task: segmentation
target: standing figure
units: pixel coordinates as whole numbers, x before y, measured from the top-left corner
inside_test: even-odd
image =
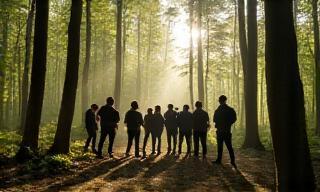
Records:
[[[85,127],[88,134],[88,137],[85,144],[84,149],[85,152],[88,151],[88,148],[91,141],[92,141],[92,151],[93,153],[97,153],[97,151],[95,147],[97,131],[98,129],[96,121],[96,116],[95,114],[99,107],[95,104],[92,104],[90,109],[87,110],[85,114]]]
[[[186,156],[190,155],[191,151],[191,140],[192,134],[193,120],[193,116],[191,112],[189,112],[189,105],[184,105],[183,107],[183,111],[181,111],[178,115],[179,136],[178,154],[180,155],[181,154],[181,150],[184,137],[185,137],[187,145],[187,152]]]
[[[112,97],[108,97],[107,100],[107,104],[101,108],[98,112],[98,119],[100,119],[101,131],[100,140],[98,146],[98,155],[97,153],[98,158],[103,158],[102,153],[102,149],[106,138],[109,134],[109,140],[108,153],[111,158],[113,158],[113,153],[112,148],[113,150],[113,144],[116,134],[116,129],[118,128],[118,124],[120,120],[119,112],[115,109],[113,108],[114,100]]]
[[[134,138],[135,142],[135,157],[141,157],[139,154],[139,148],[140,128],[143,124],[142,114],[141,113],[137,111],[138,107],[138,105],[137,101],[133,101],[131,104],[131,109],[126,113],[124,123],[127,125],[128,141],[126,152],[126,156],[130,156],[130,151],[132,144]]]
[[[148,108],[147,113],[144,117],[144,123],[143,127],[144,125],[145,134],[143,144],[143,158],[146,158],[146,148],[147,142],[151,132],[151,130],[153,127],[152,123],[153,121],[153,110],[152,108]]]
[[[151,129],[152,141],[152,153],[150,154],[155,154],[155,150],[156,140],[158,140],[157,153],[158,156],[161,152],[161,137],[164,127],[164,119],[161,113],[161,108],[158,104],[156,107],[155,105],[155,111],[152,120],[153,120],[152,124],[153,128]]]
[[[226,104],[227,98],[227,97],[223,95],[219,97],[219,101],[220,105],[219,106],[216,110],[214,114],[213,120],[215,124],[217,131],[216,130],[217,139],[218,155],[217,160],[213,162],[219,164],[220,164],[222,159],[223,145],[223,141],[226,145],[227,149],[228,149],[231,161],[231,164],[236,168],[234,151],[232,146],[232,142],[231,125],[235,123],[237,119],[235,110]]]
[[[167,139],[168,145],[167,154],[170,154],[172,150],[172,155],[176,153],[177,137],[178,130],[177,125],[177,112],[173,110],[173,105],[171,104],[168,105],[168,110],[164,113],[165,123],[167,135]],[[172,149],[171,142],[171,137],[173,141],[173,151]]]
[[[207,150],[207,146],[206,142],[207,138],[207,133],[210,126],[209,123],[209,117],[207,112],[202,109],[202,102],[198,101],[195,104],[196,109],[193,114],[193,129],[194,149],[194,156],[197,157],[199,156],[199,139],[200,141],[202,146],[203,152],[203,158],[206,158]]]

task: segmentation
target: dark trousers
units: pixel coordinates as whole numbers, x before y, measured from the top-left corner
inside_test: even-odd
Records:
[[[194,155],[197,156],[199,155],[199,140],[201,143],[203,152],[203,156],[205,156],[207,153],[207,146],[206,142],[207,138],[207,132],[204,132],[194,131],[193,135],[194,143]]]
[[[92,142],[92,150],[95,150],[96,136],[97,135],[96,130],[95,131],[92,127],[92,129],[86,128],[88,134],[88,138],[87,139],[84,147],[87,148],[89,147],[91,140]]]
[[[157,152],[160,153],[161,151],[161,133],[160,135],[158,134],[152,134],[152,153],[156,152],[155,151],[156,140],[158,140]]]
[[[112,154],[112,150],[114,141],[116,135],[115,130],[103,130],[102,132],[101,130],[100,140],[98,146],[98,154],[101,155],[102,155],[102,149],[107,136],[109,135],[109,140],[108,153],[111,154]]]
[[[176,128],[168,128],[166,129],[167,135],[168,148],[168,152],[169,152],[173,149],[173,153],[174,152],[176,151],[177,139],[177,130],[174,129]],[[171,142],[171,138],[173,141],[173,148],[172,148]]]
[[[126,151],[127,155],[130,151],[133,141],[134,138],[135,141],[135,155],[138,156],[139,154],[139,142],[140,134],[140,130],[136,129],[137,130],[132,130],[128,129],[127,131],[128,135],[128,142]]]
[[[223,148],[223,141],[226,145],[227,149],[228,149],[231,161],[233,163],[235,162],[235,158],[234,151],[232,145],[232,134],[230,133],[221,133],[217,132],[217,140],[218,154],[217,161],[221,162],[222,158]]]
[[[191,135],[193,134],[189,133],[181,132],[179,134],[179,146],[178,153],[181,153],[182,149],[182,145],[184,137],[185,137],[187,145],[187,153],[190,153],[191,151]]]
[[[151,133],[149,129],[145,129],[145,132],[143,144],[143,154],[146,155],[146,147],[148,139]]]

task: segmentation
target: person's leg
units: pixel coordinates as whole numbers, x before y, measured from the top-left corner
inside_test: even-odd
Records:
[[[194,132],[193,138],[194,140],[194,154],[196,157],[199,156],[199,132]]]
[[[176,153],[177,139],[177,131],[174,131],[173,136],[172,134],[173,138],[173,153],[175,154]]]
[[[95,131],[93,131],[92,136],[92,151],[95,152],[96,152],[96,140],[97,132]]]
[[[179,139],[178,150],[178,154],[181,154],[182,150],[183,137],[184,135],[181,131],[179,134]]]
[[[231,163],[232,164],[234,165],[235,163],[235,157],[233,148],[232,143],[232,135],[233,134],[229,133],[225,135],[225,143],[227,148],[229,152]]]
[[[218,155],[216,161],[216,163],[221,163],[223,150],[223,138],[222,134],[217,132],[216,134],[217,138],[217,147]]]
[[[89,130],[88,129],[87,127],[86,129],[88,136],[85,143],[84,150],[87,151],[91,140],[92,138],[92,137]]]
[[[161,135],[159,136],[157,136],[158,142],[158,144],[157,151],[159,155],[161,152]]]
[[[150,134],[150,130],[149,132],[146,128],[145,130],[145,134],[143,144],[143,155],[146,156],[146,148],[147,142]]]
[[[168,128],[166,128],[167,138],[167,142],[168,146],[167,151],[168,155],[171,151],[171,130]]]
[[[187,154],[190,154],[191,152],[191,134],[185,134],[187,146]]]
[[[135,156],[137,157],[141,156],[139,154],[139,143],[140,135],[140,131],[136,131],[135,136]]]
[[[112,157],[113,149],[113,145],[116,134],[114,130],[113,130],[109,132],[109,141],[108,152],[111,157]]]
[[[152,154],[155,154],[155,150],[156,140],[156,135],[154,134],[150,135],[152,136]]]
[[[131,130],[127,130],[128,138],[127,147],[126,151],[126,155],[129,155],[133,140],[134,136],[135,136],[135,132]]]
[[[98,150],[98,155],[101,156],[102,156],[102,150],[107,134],[107,132],[105,131],[101,131],[100,140],[99,139]]]
[[[202,132],[200,136],[201,143],[203,151],[203,158],[205,158],[207,154],[207,133],[206,132]]]

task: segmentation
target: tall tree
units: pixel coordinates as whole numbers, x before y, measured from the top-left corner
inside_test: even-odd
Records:
[[[258,130],[258,125],[257,102],[257,46],[258,42],[257,35],[257,0],[248,0],[247,3],[247,38],[248,38],[246,63],[243,70],[245,71],[244,80],[245,109],[246,125],[246,129],[245,140],[243,146],[245,148],[265,149],[264,148],[260,141]]]
[[[31,0],[30,5],[30,9],[27,18],[26,32],[25,41],[25,53],[24,68],[23,73],[22,88],[21,111],[21,115],[20,126],[21,132],[23,132],[26,116],[26,112],[28,99],[29,89],[29,67],[30,63],[31,45],[32,29],[34,17],[35,0]]]
[[[115,108],[118,109],[120,108],[121,90],[121,81],[122,61],[122,51],[121,47],[122,41],[122,4],[123,4],[122,0],[117,0],[117,18],[116,37],[116,65],[115,84],[114,90],[115,104]]]
[[[306,129],[303,86],[300,79],[299,68],[297,57],[297,41],[294,27],[292,5],[292,1],[284,0],[273,1],[267,0],[265,4],[266,49],[266,69],[267,97],[271,132],[272,136],[276,167],[277,167],[277,186],[279,191],[314,191],[315,187],[315,179],[311,162]]]
[[[191,108],[193,109],[194,100],[193,87],[193,65],[194,61],[193,56],[193,35],[192,35],[193,30],[193,26],[194,18],[193,20],[194,4],[194,0],[189,0],[189,32],[190,36],[189,45],[190,43],[189,50],[189,86],[190,98]]]
[[[312,0],[312,13],[313,23],[314,43],[314,51],[315,71],[315,84],[316,104],[316,120],[315,118],[316,124],[316,134],[319,135],[320,135],[320,54],[319,29],[318,10],[318,0]]]
[[[198,37],[197,41],[198,43],[198,82],[198,97],[200,101],[204,102],[204,86],[203,67],[203,60],[202,41],[202,37],[201,33],[202,25],[202,0],[198,0],[197,7],[197,11]]]
[[[141,77],[142,73],[141,62],[141,13],[140,9],[139,9],[137,25],[137,53],[138,51],[137,56],[138,57],[137,60],[138,64],[137,68],[137,72],[136,93],[136,97],[139,102],[141,98]]]
[[[35,28],[34,33],[33,56],[32,69],[30,91],[27,108],[25,125],[24,126],[24,132],[22,140],[20,149],[18,152],[17,157],[25,158],[24,157],[26,147],[30,147],[31,150],[36,151],[38,147],[39,128],[41,117],[44,93],[46,72],[47,52],[48,23],[49,4],[49,0],[36,0]]]
[[[82,111],[85,111],[88,106],[88,91],[89,93],[88,86],[88,80],[90,63],[91,51],[91,0],[86,0],[86,45],[85,60],[82,77]],[[84,122],[84,113],[83,112],[82,119],[83,124]]]
[[[62,98],[61,104],[58,121],[57,130],[54,138],[54,142],[49,152],[55,154],[64,153],[64,154],[69,152],[70,142],[70,135],[74,112],[76,95],[78,79],[79,61],[80,43],[80,31],[82,12],[82,0],[72,0],[71,11],[71,15],[68,30],[68,45],[67,58],[66,73]]]

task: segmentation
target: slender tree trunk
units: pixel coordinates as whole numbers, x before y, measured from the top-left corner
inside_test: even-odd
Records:
[[[5,118],[4,117],[4,110],[5,106],[3,101],[4,101],[5,82],[6,78],[6,61],[8,45],[8,34],[9,22],[8,24],[9,18],[9,12],[8,14],[5,10],[2,16],[1,14],[2,20],[3,18],[2,39],[2,46],[0,46],[0,129],[4,127]],[[0,4],[1,6],[1,2]]]
[[[306,129],[303,86],[300,78],[298,61],[297,56],[297,43],[293,20],[292,1],[282,0],[275,1],[267,0],[265,4],[266,48],[266,73],[268,104],[270,124],[272,136],[275,159],[277,170],[277,186],[279,191],[315,191],[315,179],[311,162]]]
[[[38,147],[39,128],[41,117],[44,93],[46,72],[47,52],[48,23],[49,4],[49,0],[36,0],[35,32],[34,38],[32,68],[30,91],[27,108],[25,125],[24,126],[24,132],[22,140],[20,149],[16,157],[24,159],[24,156],[26,147],[30,147],[31,150],[36,151]]]
[[[318,10],[318,0],[312,0],[312,13],[313,21],[314,41],[314,50],[315,70],[315,81],[316,105],[316,135],[320,135],[320,54],[319,29]]]
[[[67,58],[66,73],[63,92],[61,104],[58,121],[57,130],[54,138],[54,142],[49,152],[50,153],[57,154],[61,153],[65,154],[69,152],[70,142],[70,136],[72,123],[73,119],[76,95],[78,79],[79,60],[80,44],[80,31],[82,12],[82,0],[72,0],[71,15],[68,30],[68,47]]]
[[[193,37],[192,33],[193,29],[193,20],[194,4],[194,0],[189,0],[189,30],[190,36],[189,45],[190,43],[189,50],[189,86],[190,98],[191,108],[193,111],[194,107],[194,102],[193,85],[193,65],[194,61],[193,56]]]
[[[205,104],[207,111],[208,109],[208,91],[209,87],[208,86],[210,68],[209,70],[209,64],[210,48],[210,23],[209,14],[207,10],[207,43],[206,60],[206,67],[205,84]]]
[[[257,0],[248,0],[247,5],[248,15],[247,19],[248,35],[247,62],[244,71],[246,71],[246,75],[244,77],[245,105],[246,117],[246,131],[245,140],[243,146],[245,148],[253,148],[263,150],[264,148],[260,141],[258,129],[258,116],[257,111],[258,113],[257,104],[257,46],[258,42],[257,33]]]
[[[151,55],[152,33],[152,26],[153,28],[152,21],[152,15],[150,12],[149,19],[149,24],[148,41],[147,58],[146,75],[146,83],[145,87],[146,91],[146,97],[145,102],[146,100],[146,105],[148,105],[150,100],[150,86],[149,88],[150,82],[150,71],[151,59]]]
[[[203,59],[202,42],[202,37],[201,33],[202,25],[202,0],[198,0],[198,8],[197,12],[198,18],[197,22],[198,26],[198,35],[199,33],[198,42],[198,80],[198,95],[199,101],[205,102],[204,101],[204,86],[203,69]]]
[[[34,14],[35,4],[35,0],[31,0],[30,8],[27,19],[26,31],[25,44],[25,53],[24,68],[23,72],[22,89],[21,112],[20,128],[21,132],[23,132],[26,116],[26,112],[28,99],[29,89],[29,68],[30,64],[31,46],[32,30],[33,26]]]
[[[137,72],[136,93],[136,97],[139,102],[140,102],[141,96],[141,77],[142,73],[141,68],[141,12],[139,9],[138,21],[137,28],[138,26],[137,39],[137,43],[138,61]]]
[[[82,123],[84,126],[85,117],[84,112],[88,107],[89,103],[88,102],[88,95],[89,89],[88,85],[89,71],[90,66],[91,50],[91,0],[86,0],[86,45],[85,60],[82,77]]]
[[[115,108],[118,109],[120,108],[121,90],[121,80],[122,62],[122,51],[121,47],[122,41],[122,0],[117,0],[117,20],[116,39],[116,75],[114,92],[115,102]]]

